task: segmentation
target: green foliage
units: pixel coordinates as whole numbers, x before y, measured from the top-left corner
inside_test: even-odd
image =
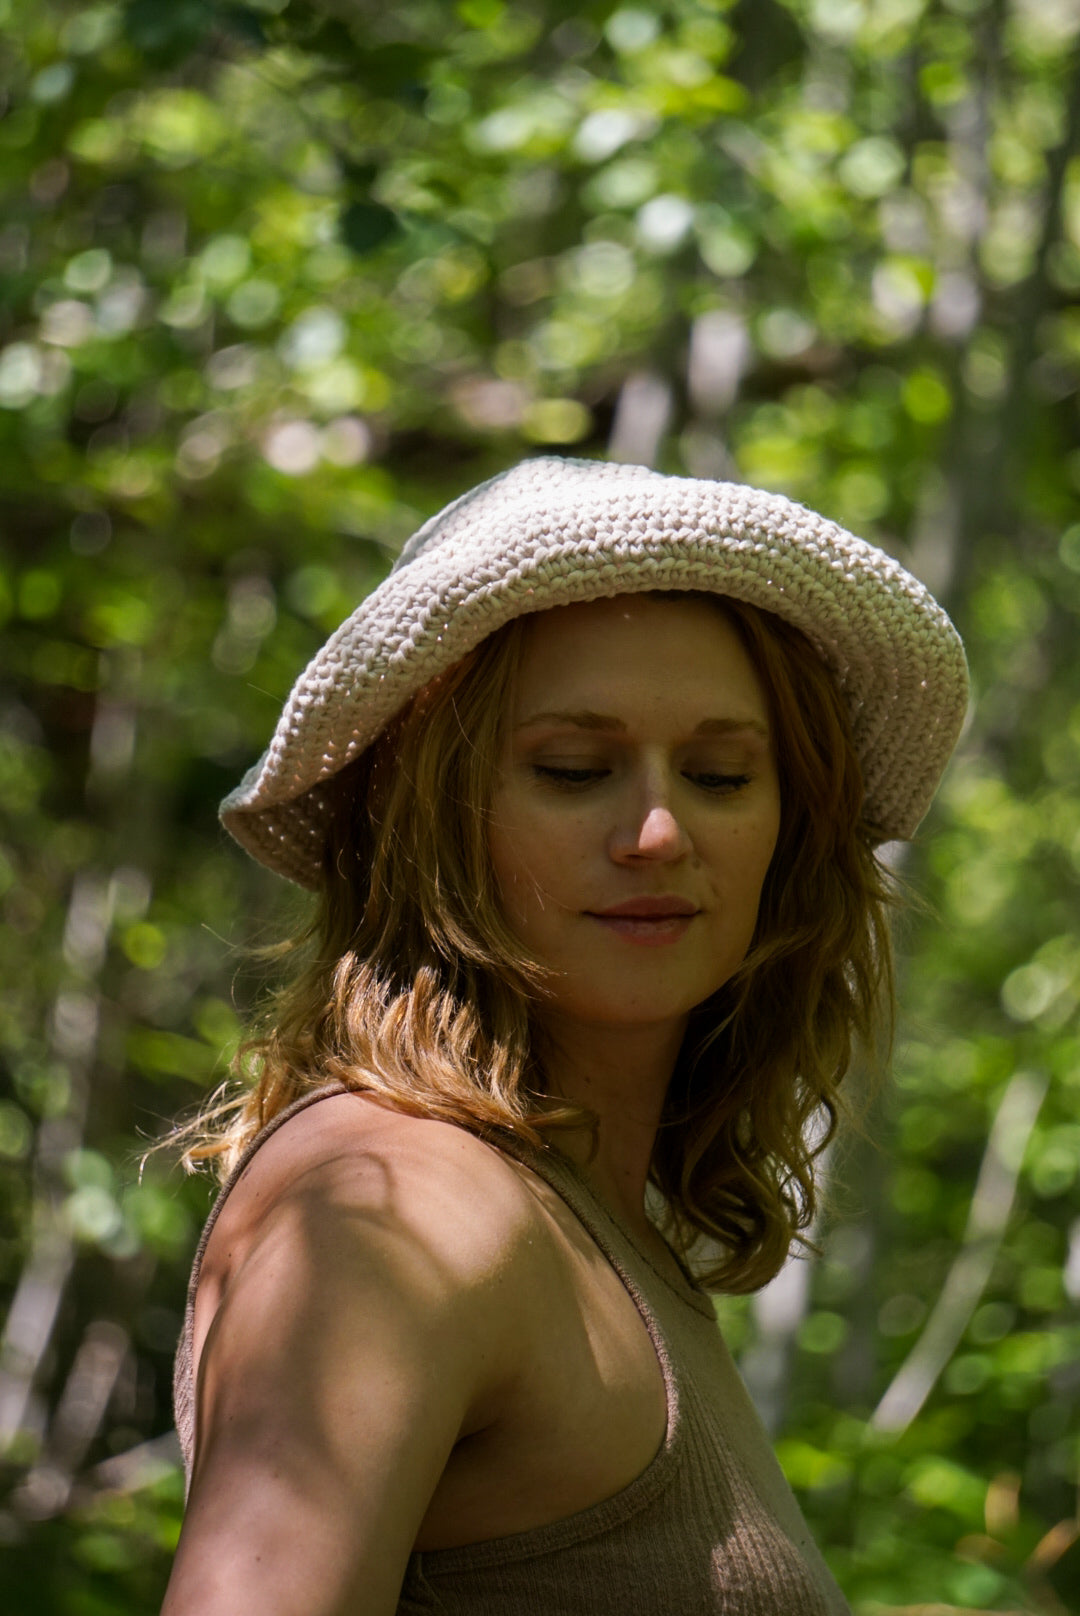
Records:
[[[220,1079],[258,988],[244,951],[274,936],[294,901],[224,844],[213,807],[262,747],[296,669],[384,572],[396,545],[443,500],[534,448],[650,460],[671,471],[740,478],[800,497],[896,553],[946,599],[969,643],[978,703],[940,802],[903,869],[931,909],[901,923],[904,1012],[891,1081],[868,1113],[873,1139],[835,1158],[832,1207],[799,1316],[778,1335],[765,1304],[724,1303],[725,1323],[752,1380],[770,1341],[787,1355],[766,1389],[782,1425],[780,1454],[856,1610],[959,1607],[1057,1614],[1075,1605],[1080,1257],[1080,948],[1080,446],[1080,191],[1076,7],[1019,0],[585,0],[407,0],[397,3],[0,0],[0,474],[1,717],[0,1284],[14,1303],[0,1361],[0,1412],[10,1427],[0,1528],[8,1564],[0,1610],[104,1613],[155,1608],[177,1526],[180,1497],[167,1449],[169,1363],[206,1186],[136,1164],[145,1144]],[[887,1388],[939,1328],[956,1339],[906,1426],[873,1421]],[[1001,1106],[1035,1098],[1015,1161],[1016,1125],[988,1147]]]

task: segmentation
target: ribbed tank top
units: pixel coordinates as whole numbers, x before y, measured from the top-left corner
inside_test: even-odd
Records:
[[[663,1373],[667,1400],[667,1430],[659,1452],[633,1483],[603,1502],[539,1528],[465,1546],[412,1554],[408,1560],[397,1616],[647,1616],[850,1616],[849,1608],[818,1550],[720,1334],[710,1297],[689,1279],[675,1259],[661,1268],[596,1197],[575,1165],[554,1149],[538,1150],[509,1137],[498,1146],[548,1183],[577,1217],[629,1292],[651,1337]],[[194,1299],[206,1243],[226,1197],[254,1153],[291,1115],[342,1089],[336,1086],[311,1093],[277,1116],[251,1143],[215,1201],[193,1264],[175,1378],[175,1417],[187,1471],[193,1455],[195,1400],[192,1361]]]

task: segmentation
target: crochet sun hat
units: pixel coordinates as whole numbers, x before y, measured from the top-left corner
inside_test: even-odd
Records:
[[[782,617],[802,631],[832,671],[848,705],[865,787],[864,817],[878,841],[910,838],[925,813],[957,739],[967,704],[967,672],[961,641],[947,616],[924,587],[890,556],[783,496],[735,484],[661,475],[645,467],[544,457],[530,459],[463,495],[425,523],[403,548],[389,575],[334,633],[295,682],[267,751],[220,807],[223,824],[258,861],[306,888],[318,885],[329,804],[326,783],[367,748],[412,697],[501,626],[524,614],[627,592],[694,590],[732,597]]]

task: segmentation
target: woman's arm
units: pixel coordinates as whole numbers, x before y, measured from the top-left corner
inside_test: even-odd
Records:
[[[461,1436],[490,1424],[515,1365],[512,1307],[507,1309],[505,1281],[516,1243],[526,1241],[527,1203],[515,1174],[492,1151],[456,1128],[395,1115],[355,1096],[341,1096],[297,1116],[264,1146],[230,1196],[209,1243],[197,1307],[197,1436],[190,1502],[162,1616],[392,1616],[415,1535],[454,1445]]]

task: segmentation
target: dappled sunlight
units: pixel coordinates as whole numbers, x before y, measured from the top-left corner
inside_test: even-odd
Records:
[[[1,0],[0,616],[5,692],[0,708],[0,1031],[0,1216],[3,1616],[121,1616],[156,1608],[182,1508],[168,1393],[187,1270],[210,1187],[142,1153],[221,1082],[269,972],[249,954],[294,927],[298,903],[225,844],[215,805],[257,755],[299,666],[385,574],[402,541],[444,501],[538,448],[752,483],[802,500],[892,553],[942,598],[969,646],[976,700],[955,763],[901,873],[927,903],[899,920],[902,1015],[890,1078],[855,1082],[866,1132],[834,1150],[819,1246],[756,1301],[721,1299],[723,1329],[759,1393],[810,1524],[858,1616],[1065,1615],[1077,1591],[1080,1100],[1080,178],[1076,0],[633,0],[356,4]]]

